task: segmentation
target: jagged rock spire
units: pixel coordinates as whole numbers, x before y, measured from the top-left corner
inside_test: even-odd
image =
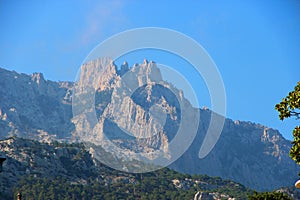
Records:
[[[145,58],[143,62],[144,65],[147,65],[148,64],[148,60]]]

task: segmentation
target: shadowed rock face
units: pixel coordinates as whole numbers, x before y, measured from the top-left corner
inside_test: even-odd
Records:
[[[2,172],[2,168],[3,162],[7,159],[5,157],[0,156],[0,173]]]
[[[74,83],[66,82],[56,82],[45,80],[42,74],[38,73],[27,75],[0,69],[0,139],[12,136],[18,136],[48,142],[52,140],[62,139],[68,141],[73,141],[77,140],[103,142],[107,138],[116,145],[129,150],[121,153],[126,154],[130,151],[138,152],[162,149],[166,156],[172,155],[172,151],[167,144],[172,141],[178,130],[181,119],[181,104],[188,111],[192,124],[195,113],[200,113],[200,119],[198,131],[195,139],[187,151],[174,163],[170,167],[184,173],[195,174],[203,173],[208,175],[231,179],[256,190],[269,190],[284,186],[292,186],[297,177],[299,169],[287,155],[291,146],[290,141],[284,139],[278,131],[261,125],[248,122],[233,121],[226,119],[222,135],[211,153],[203,159],[198,159],[198,153],[209,124],[211,111],[207,109],[193,108],[183,96],[182,92],[163,80],[160,73],[154,62],[146,62],[129,68],[126,62],[118,69],[110,59],[98,59],[83,65],[76,87],[80,90],[79,97],[90,95],[89,91],[93,91],[94,97],[94,107],[86,107],[85,115],[80,114],[73,116],[72,111],[72,92],[74,88]],[[163,112],[156,117],[156,121],[150,118],[149,113],[153,109],[157,109]],[[85,120],[92,114],[94,108],[97,121]],[[93,134],[82,135],[77,133],[87,129],[91,129]],[[147,132],[141,132],[141,127],[148,127]],[[86,85],[90,86],[89,90],[84,90]],[[134,92],[129,88],[137,88]],[[99,74],[96,78],[93,74]]]

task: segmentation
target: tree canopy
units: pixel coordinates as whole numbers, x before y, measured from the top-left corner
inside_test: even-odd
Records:
[[[276,192],[267,192],[257,193],[256,191],[253,195],[249,196],[249,200],[291,200],[291,198],[290,198],[285,194],[278,192],[274,191]]]
[[[298,120],[300,117],[300,82],[298,82],[294,89],[294,91],[289,92],[289,93],[285,98],[284,97],[280,103],[276,104],[275,108],[279,113],[279,117],[282,121],[286,118],[294,117]],[[298,164],[300,164],[300,126],[296,126],[294,130],[293,131],[293,141],[292,143],[293,145],[290,151],[290,157]]]

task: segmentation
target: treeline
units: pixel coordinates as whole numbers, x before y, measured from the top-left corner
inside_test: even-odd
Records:
[[[225,181],[220,178],[213,178],[203,175],[198,175],[192,176],[179,173],[166,168],[154,172],[143,174],[135,174],[131,180],[115,183],[108,184],[107,182],[93,180],[92,178],[82,183],[77,182],[73,182],[64,177],[46,178],[40,178],[32,176],[23,177],[14,189],[15,198],[20,191],[22,195],[22,199],[29,200],[40,200],[44,199],[59,200],[72,200],[83,199],[87,200],[106,199],[147,199],[151,200],[156,199],[192,199],[197,191],[210,192],[216,192],[240,199],[247,199],[248,195],[254,193],[241,185],[230,181]],[[181,187],[176,187],[171,180],[180,180],[182,185]],[[199,184],[195,184],[193,180],[200,180],[205,183],[203,187]],[[185,181],[191,184],[186,184],[184,185]]]
[[[64,178],[58,177],[52,179],[42,178],[27,177],[20,181],[20,187],[14,189],[14,194],[15,198],[20,191],[22,195],[22,199],[29,200],[42,200],[46,199],[57,200],[75,200],[79,199],[86,200],[115,199],[191,199],[194,194],[189,192],[184,191],[180,191],[170,184],[164,182],[160,183],[154,182],[149,182],[146,178],[147,185],[142,183],[134,184],[119,183],[108,186],[97,182],[93,182],[86,185],[82,184],[73,184]]]
[[[45,176],[40,174],[28,175],[21,178],[13,190],[14,200],[19,192],[22,194],[22,200],[42,200],[46,199],[57,200],[76,200],[129,199],[147,199],[151,200],[160,199],[193,199],[195,194],[199,191],[207,193],[223,194],[223,199],[228,199],[228,197],[233,197],[236,199],[249,199],[253,200],[258,199],[288,199],[284,194],[272,192],[268,193],[256,193],[242,185],[229,180],[224,180],[219,177],[210,177],[206,175],[192,175],[183,174],[167,168],[165,168],[152,172],[141,174],[126,173],[111,169],[105,166],[101,166],[98,170],[92,170],[88,167],[79,168],[77,164],[92,165],[89,155],[86,151],[83,144],[71,144],[55,142],[51,145],[54,147],[59,147],[67,149],[69,153],[68,157],[61,157],[64,169],[68,169],[68,173],[64,174],[60,176],[50,177],[51,174]],[[1,199],[12,199],[12,197],[4,196],[0,194]],[[38,154],[41,152],[39,148],[32,148]],[[34,147],[38,147],[40,145],[34,145]]]

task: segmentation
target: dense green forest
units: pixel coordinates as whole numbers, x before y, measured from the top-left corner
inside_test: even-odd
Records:
[[[250,190],[249,190],[243,186],[230,181],[225,181],[218,177],[213,178],[203,175],[199,175],[191,176],[178,173],[166,168],[155,172],[143,174],[136,174],[128,181],[122,181],[108,185],[107,183],[97,181],[91,178],[88,182],[81,184],[71,182],[65,178],[61,177],[49,178],[36,178],[32,176],[23,177],[19,182],[17,187],[14,190],[14,196],[16,197],[18,192],[22,192],[22,199],[30,199],[35,200],[46,199],[61,200],[84,199],[88,200],[93,199],[156,199],[192,199],[197,191],[208,192],[213,193],[226,194],[230,197],[235,197],[239,199],[247,199],[248,195],[254,193]],[[182,180],[182,186],[177,186],[171,180]],[[203,185],[194,183],[195,180],[203,182]]]
[[[273,199],[288,199],[284,194],[272,192],[264,193],[256,193],[242,185],[229,180],[224,180],[219,177],[210,177],[206,175],[191,175],[183,174],[167,168],[147,173],[139,174],[121,172],[110,168],[100,163],[95,167],[89,153],[88,153],[83,144],[71,144],[55,142],[49,145],[27,140],[18,140],[14,145],[21,144],[25,147],[18,150],[25,154],[38,156],[42,158],[45,156],[57,156],[55,162],[59,162],[62,166],[56,169],[67,170],[62,173],[55,173],[61,175],[54,175],[55,171],[51,172],[49,167],[42,168],[36,173],[33,169],[32,173],[24,173],[18,180],[13,189],[13,193],[0,193],[0,199],[17,199],[17,193],[22,193],[22,200],[38,200],[42,199],[61,200],[83,199],[87,200],[104,199],[149,199],[153,200],[158,199],[194,199],[195,194],[199,192],[213,196],[219,199],[226,199],[233,197],[236,199],[264,199],[267,197]],[[54,149],[60,149],[56,152],[66,152],[60,156],[54,154]],[[40,174],[40,170],[45,171]],[[19,164],[21,168],[25,168]],[[9,173],[7,171],[2,173]]]

